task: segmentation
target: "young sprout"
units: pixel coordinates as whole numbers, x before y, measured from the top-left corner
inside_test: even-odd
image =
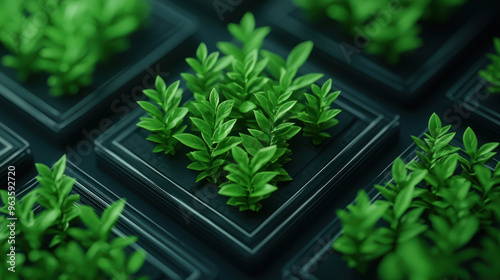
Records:
[[[187,155],[193,162],[187,167],[201,172],[196,179],[196,182],[206,178],[210,183],[216,183],[221,174],[222,167],[227,163],[228,152],[233,146],[237,145],[242,141],[237,137],[228,137],[237,120],[233,119],[226,120],[230,114],[233,107],[234,101],[230,100],[219,102],[219,96],[215,88],[211,93],[208,101],[204,100],[196,102],[193,104],[201,114],[202,118],[190,117],[192,122],[201,133],[201,138],[193,134],[185,133],[177,134],[174,137],[185,145],[196,150]]]
[[[340,93],[340,91],[330,92],[332,84],[331,78],[320,87],[314,84],[310,86],[313,94],[304,93],[307,103],[304,111],[298,114],[298,119],[304,123],[304,136],[312,138],[313,144],[318,145],[326,138],[332,137],[330,134],[324,131],[338,124],[338,120],[334,118],[342,111],[338,109],[331,109],[331,104],[336,100]]]
[[[179,81],[172,84],[167,88],[163,79],[157,75],[155,83],[155,89],[147,89],[142,92],[157,104],[155,105],[146,101],[138,101],[138,104],[148,113],[149,117],[141,117],[138,126],[152,132],[152,134],[146,139],[157,144],[153,151],[154,153],[161,152],[168,154],[174,155],[177,147],[178,141],[174,136],[184,132],[187,126],[183,123],[184,117],[188,114],[188,109],[183,107],[179,107],[182,97],[183,90],[179,88]]]
[[[240,211],[250,210],[255,211],[259,211],[262,207],[261,201],[269,197],[271,193],[277,190],[277,187],[269,183],[279,173],[270,171],[261,171],[266,164],[272,159],[276,151],[276,146],[271,146],[263,148],[256,152],[254,156],[250,159],[249,155],[241,148],[237,146],[231,148],[232,155],[236,163],[226,165],[223,169],[230,173],[226,176],[229,181],[220,186],[219,194],[231,197],[226,204],[238,207]]]

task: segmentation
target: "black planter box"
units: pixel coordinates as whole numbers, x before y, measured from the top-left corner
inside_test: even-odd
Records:
[[[160,227],[150,219],[132,206],[127,203],[117,223],[113,229],[114,236],[128,236],[133,235],[138,237],[138,242],[132,245],[133,250],[142,249],[148,254],[146,260],[138,275],[148,275],[150,280],[177,279],[204,280],[216,279],[217,273],[215,266],[204,259],[191,250],[186,247],[175,237]],[[80,203],[86,205],[92,206],[100,216],[107,206],[120,199],[118,196],[72,164],[68,162],[65,174],[76,179],[76,181],[71,194],[76,194],[80,195]],[[38,182],[34,178],[24,186],[19,194],[20,198],[38,186]]]
[[[373,266],[366,275],[361,275],[354,269],[348,268],[347,262],[342,259],[342,254],[333,250],[332,247],[333,242],[341,236],[341,222],[336,215],[333,220],[320,232],[300,251],[286,264],[282,270],[282,279],[291,280],[306,279],[310,280],[323,279],[332,279],[332,274],[339,279],[378,279]],[[383,199],[380,193],[373,185],[380,185],[385,186],[385,184],[392,181],[392,163],[385,169],[364,189],[372,201]],[[406,163],[419,159],[415,152],[419,148],[413,143],[399,157]],[[452,140],[450,144],[463,148],[462,144],[456,140]],[[494,164],[488,166],[493,170],[497,162],[494,158]],[[418,138],[423,139],[423,134]]]
[[[366,54],[362,49],[353,50],[355,43],[353,37],[342,33],[338,25],[331,20],[326,20],[313,24],[303,11],[288,0],[278,1],[270,10],[268,18],[279,30],[282,35],[297,42],[302,41],[313,40],[321,58],[326,59],[342,71],[348,71],[353,77],[352,82],[365,84],[372,88],[376,88],[376,94],[389,94],[403,103],[413,102],[429,89],[453,64],[460,61],[459,57],[476,44],[478,38],[483,34],[488,33],[490,27],[499,26],[492,24],[499,20],[500,10],[500,5],[494,1],[470,1],[462,7],[445,23],[435,25],[423,22],[421,35],[423,40],[423,45],[414,52],[403,58],[398,65],[388,64],[383,58],[373,55]]]
[[[469,118],[498,135],[500,134],[500,94],[489,93],[487,89],[489,84],[478,75],[478,71],[485,69],[492,61],[484,55],[461,77],[457,81],[457,82],[447,93],[448,98],[457,103],[444,115],[449,122],[461,124]],[[494,53],[494,49],[489,49],[485,53]]]
[[[9,166],[13,166],[15,170],[14,174],[17,176],[23,172],[27,167],[31,165],[32,161],[32,156],[30,148],[29,143],[7,127],[2,123],[0,121],[0,188],[4,188],[7,184],[7,180],[8,170]]]
[[[130,38],[131,45],[128,51],[114,55],[108,63],[98,65],[93,77],[94,81],[92,85],[81,89],[77,95],[71,96],[54,97],[49,94],[49,88],[46,83],[46,77],[34,77],[25,83],[18,82],[16,70],[0,65],[0,98],[12,104],[6,104],[3,106],[11,106],[22,115],[26,115],[38,127],[42,134],[49,136],[51,140],[56,140],[60,143],[67,142],[75,132],[80,130],[93,119],[99,117],[99,112],[105,109],[120,90],[149,67],[175,48],[193,34],[197,28],[193,20],[184,12],[170,5],[157,0],[152,2],[152,13],[150,25],[134,34]],[[8,53],[5,49],[0,48],[0,57]],[[154,81],[154,73],[149,80]]]
[[[281,184],[278,191],[263,202],[263,208],[257,213],[239,212],[237,208],[226,205],[227,198],[217,194],[218,187],[210,184],[195,184],[197,173],[186,168],[190,161],[185,155],[189,149],[181,148],[174,157],[152,153],[155,144],[145,140],[149,132],[135,125],[145,113],[140,107],[102,135],[96,141],[96,151],[104,169],[117,171],[116,175],[159,208],[169,207],[169,213],[187,227],[230,255],[237,264],[254,272],[259,268],[255,264],[262,262],[275,247],[308,217],[321,200],[334,190],[372,154],[391,139],[399,125],[399,116],[386,113],[347,87],[340,86],[342,93],[333,106],[344,110],[338,117],[341,123],[328,131],[335,136],[318,147],[313,146],[309,140],[298,135],[293,140],[290,147],[293,153],[291,162],[285,167],[294,181]]]

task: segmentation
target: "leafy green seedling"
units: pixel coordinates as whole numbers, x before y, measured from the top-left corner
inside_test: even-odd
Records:
[[[271,146],[263,148],[256,152],[254,156],[250,159],[248,154],[241,148],[237,146],[231,148],[232,155],[236,163],[226,165],[223,169],[230,173],[226,176],[229,181],[220,186],[219,194],[231,197],[226,204],[238,207],[240,211],[248,210],[259,211],[262,207],[260,201],[269,197],[271,193],[277,190],[277,187],[268,183],[279,173],[270,171],[261,171],[266,164],[272,159],[276,151],[276,146]]]
[[[338,124],[338,120],[334,118],[342,111],[338,109],[330,109],[331,105],[339,95],[341,91],[330,92],[332,84],[331,79],[325,82],[321,88],[318,86],[313,84],[311,87],[313,94],[304,93],[307,100],[305,111],[299,113],[298,118],[300,120],[304,123],[304,136],[312,138],[313,144],[318,145],[326,138],[332,137],[330,134],[323,131]]]
[[[248,129],[249,133],[257,139],[262,142],[263,146],[267,146],[276,145],[279,149],[278,154],[281,159],[279,163],[284,164],[289,160],[288,158],[291,154],[291,150],[288,149],[288,141],[302,129],[290,121],[290,115],[297,102],[296,100],[289,100],[292,92],[284,92],[277,90],[267,90],[264,94],[255,95],[261,110],[253,110],[254,116],[258,127]]]
[[[479,71],[479,75],[489,83],[488,91],[492,93],[500,93],[500,38],[494,38],[494,42],[496,54],[488,54],[488,56],[492,62],[488,65],[486,69]]]
[[[440,119],[434,113],[429,120],[428,132],[423,140],[413,137],[414,141],[418,148],[417,159],[407,164],[398,158],[392,166],[392,181],[383,186],[375,186],[383,198],[371,203],[367,195],[362,191],[357,195],[356,203],[347,207],[348,211],[339,210],[338,215],[342,223],[343,235],[334,242],[333,248],[343,254],[350,267],[355,267],[361,272],[365,272],[368,266],[378,264],[378,274],[381,279],[443,279],[451,278],[466,279],[497,279],[500,271],[491,264],[500,256],[492,250],[498,250],[500,232],[500,163],[494,168],[488,167],[499,143],[488,143],[479,147],[477,138],[469,127],[463,135],[463,150],[450,144],[456,133],[449,133],[450,126],[442,126]]]
[[[125,200],[119,200],[105,209],[101,217],[97,215],[92,207],[79,204],[79,195],[71,194],[76,179],[64,175],[67,157],[63,156],[54,166],[52,170],[43,164],[35,165],[39,174],[36,178],[40,185],[15,203],[15,215],[17,219],[15,223],[15,243],[10,239],[11,234],[7,226],[13,222],[4,215],[0,216],[0,225],[3,230],[0,233],[0,253],[5,256],[12,251],[12,246],[15,246],[15,272],[10,271],[11,264],[5,260],[0,265],[0,278],[8,280],[25,279],[43,280],[52,279],[131,279],[140,269],[146,258],[145,252],[138,250],[131,254],[126,253],[127,247],[136,242],[138,238],[131,236],[121,236],[111,239],[112,230],[125,206]],[[10,215],[8,192],[0,189],[0,196],[4,206],[0,208],[0,212]],[[133,278],[144,280],[146,277]]]
[[[214,52],[209,55],[205,43],[201,43],[196,52],[196,58],[186,58],[186,61],[195,72],[195,75],[188,73],[180,73],[187,86],[197,101],[207,100],[211,91],[215,88],[219,91],[218,84],[222,74],[222,70],[226,68],[232,61],[232,57],[227,56],[219,59],[220,52]]]
[[[206,178],[210,183],[216,183],[221,174],[222,167],[227,163],[228,152],[233,146],[237,145],[242,141],[237,137],[228,137],[232,129],[236,122],[236,119],[225,120],[230,114],[233,107],[234,101],[230,100],[219,102],[219,96],[215,88],[211,93],[208,101],[204,100],[196,102],[193,104],[201,114],[202,118],[191,117],[190,119],[201,133],[201,138],[193,134],[185,133],[175,135],[174,137],[185,145],[196,150],[187,155],[193,161],[187,168],[203,172],[196,177],[196,182]]]
[[[138,104],[147,112],[150,117],[141,117],[141,121],[136,125],[152,132],[152,134],[146,139],[158,144],[152,152],[163,152],[174,156],[178,141],[174,136],[183,133],[187,126],[183,124],[183,118],[188,114],[188,109],[183,107],[179,107],[182,97],[183,90],[179,88],[179,82],[173,83],[167,88],[163,79],[157,75],[155,83],[156,89],[147,89],[142,92],[157,104],[156,106],[149,102],[145,101],[138,101]]]
[[[43,73],[49,75],[47,82],[53,95],[76,94],[80,88],[92,84],[93,74],[99,62],[108,60],[114,54],[126,50],[130,45],[128,37],[142,26],[146,22],[150,12],[149,4],[143,0],[69,0],[63,1],[43,0],[39,1],[27,0],[3,1],[0,5],[0,43],[6,47],[11,53],[2,59],[4,65],[17,69],[20,80],[24,80],[36,73]]]

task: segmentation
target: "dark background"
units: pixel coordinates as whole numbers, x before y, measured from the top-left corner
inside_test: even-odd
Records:
[[[449,71],[416,102],[409,105],[402,105],[397,101],[377,92],[377,88],[351,83],[354,87],[389,110],[400,115],[400,129],[397,142],[370,160],[342,190],[331,195],[317,214],[309,219],[308,224],[293,232],[287,242],[283,244],[262,273],[252,276],[238,268],[217,249],[208,245],[163,213],[163,209],[155,209],[125,186],[119,183],[104,170],[97,167],[96,154],[90,148],[97,133],[98,123],[90,124],[91,129],[87,129],[87,135],[80,134],[77,140],[63,146],[58,146],[38,132],[33,131],[34,125],[18,115],[5,111],[6,104],[0,104],[0,121],[9,127],[30,143],[35,162],[52,164],[65,153],[69,155],[69,159],[91,176],[121,197],[126,197],[127,201],[168,231],[176,236],[195,251],[218,266],[220,279],[280,279],[282,269],[289,260],[311,240],[323,228],[334,218],[336,209],[344,207],[352,201],[357,190],[365,187],[401,153],[412,143],[410,135],[419,135],[425,130],[429,116],[435,111],[444,122],[453,120],[454,129],[459,130],[470,123],[470,118],[461,117],[462,125],[458,126],[457,119],[444,118],[453,106],[453,102],[446,98],[446,93],[462,74],[483,54],[485,49],[491,45],[491,35],[488,39],[478,40],[470,52],[460,57],[458,63]],[[257,26],[270,25],[265,12],[266,6],[280,1],[210,1],[182,1],[174,0],[177,5],[194,15],[200,24],[200,28],[193,38],[178,51],[174,53],[175,57],[172,63],[158,64],[161,72],[169,73],[168,78],[175,78],[177,73],[186,69],[186,65],[183,61],[184,57],[194,56],[195,49],[200,42],[205,42],[210,51],[215,51],[215,42],[232,39],[226,30],[227,23],[237,21],[245,11],[253,11],[256,17]],[[308,60],[323,70],[325,75],[333,78],[334,84],[336,79],[342,79],[342,69],[336,69],[318,59]],[[480,129],[477,124],[472,124],[482,142],[498,140],[497,133],[485,127]],[[290,51],[294,45],[279,39],[273,30],[270,37]],[[116,122],[122,115],[113,115],[110,109],[102,118],[109,118]],[[78,149],[88,152],[86,156],[74,157],[72,151]],[[18,185],[35,175],[32,167],[30,174],[18,179]],[[335,278],[335,271],[324,276],[329,279]],[[228,10],[216,10],[215,5]],[[126,95],[131,92],[122,91]]]

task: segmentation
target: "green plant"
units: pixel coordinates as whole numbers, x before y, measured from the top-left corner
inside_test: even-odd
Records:
[[[416,1],[406,0],[395,3],[390,0],[376,0],[372,1],[358,0],[293,0],[297,6],[303,9],[313,18],[327,17],[339,23],[341,29],[353,36],[360,36],[364,39],[362,43],[364,50],[368,53],[383,56],[389,63],[394,64],[398,63],[403,55],[418,48],[422,45],[422,40],[419,36],[420,30],[418,23],[421,19],[444,21],[454,9],[464,4],[465,0],[450,1],[444,0],[422,0]]]
[[[342,111],[338,109],[331,109],[331,105],[339,95],[341,91],[330,92],[332,84],[331,79],[325,82],[321,88],[316,85],[312,85],[311,88],[313,94],[304,93],[307,100],[306,109],[298,114],[298,119],[304,123],[304,136],[312,138],[314,144],[318,145],[326,138],[332,137],[330,134],[323,131],[338,124],[338,120],[334,118],[337,115]]]
[[[39,186],[27,194],[19,201],[15,202],[15,237],[14,242],[9,238],[10,234],[7,225],[13,222],[4,215],[0,216],[0,225],[3,230],[0,233],[0,249],[2,256],[0,278],[8,280],[14,279],[131,279],[140,268],[145,260],[145,252],[136,250],[130,257],[125,252],[126,248],[138,239],[133,236],[124,236],[111,239],[111,232],[119,217],[125,205],[125,200],[119,200],[105,209],[101,217],[97,215],[92,207],[79,204],[80,195],[70,194],[76,179],[64,175],[66,164],[66,157],[64,156],[54,165],[53,170],[42,164],[37,164]],[[9,204],[9,192],[0,189],[0,194],[4,207],[0,208],[0,212],[10,215]],[[8,270],[10,265],[5,258],[11,250],[11,246],[15,246],[16,257],[15,273]],[[137,279],[146,279],[144,276]]]
[[[248,210],[257,211],[263,206],[258,202],[270,196],[271,193],[277,190],[277,187],[269,183],[279,172],[261,171],[266,164],[272,159],[276,151],[276,146],[271,146],[263,148],[257,151],[254,156],[250,159],[248,154],[241,148],[236,146],[231,149],[232,155],[236,163],[225,165],[224,169],[230,173],[227,176],[229,181],[220,186],[219,194],[231,197],[227,204],[239,207],[240,211]]]
[[[275,53],[262,48],[266,37],[270,31],[270,27],[256,27],[252,13],[246,13],[238,24],[232,23],[228,25],[228,30],[235,40],[231,42],[217,42],[218,51],[210,53],[204,43],[200,44],[196,52],[196,57],[185,59],[193,73],[182,73],[181,76],[193,98],[185,104],[191,124],[191,132],[172,135],[176,139],[193,150],[187,155],[192,161],[188,168],[199,171],[196,181],[206,180],[220,185],[221,189],[228,185],[241,184],[235,181],[231,172],[238,169],[245,170],[244,161],[239,161],[234,158],[235,153],[228,152],[236,146],[250,157],[254,158],[260,155],[259,151],[274,147],[272,155],[261,168],[265,174],[275,174],[263,185],[258,187],[273,185],[276,189],[278,182],[292,179],[285,169],[285,165],[290,159],[292,152],[289,148],[289,141],[301,131],[299,116],[305,121],[305,136],[313,138],[313,144],[317,144],[324,138],[330,135],[323,130],[329,129],[338,122],[332,118],[341,111],[329,109],[339,92],[330,94],[331,80],[325,84],[322,92],[313,84],[324,76],[319,73],[297,74],[308,58],[313,48],[313,42],[304,42],[293,48],[285,59]],[[260,201],[269,195],[250,197],[255,186],[248,185],[247,195],[230,198],[228,204],[239,206],[241,210],[258,211],[262,207]],[[311,89],[320,103],[312,105],[308,93]],[[159,128],[168,125],[164,120],[158,119],[163,125],[158,124]],[[245,172],[245,176],[250,177],[256,174]],[[222,191],[221,194],[231,196],[229,192]],[[166,141],[157,138],[161,145]],[[240,185],[240,196],[244,186]],[[226,166],[232,166],[230,172]],[[237,168],[234,164],[243,165]]]
[[[488,88],[489,92],[494,93],[500,93],[500,38],[494,38],[494,42],[496,54],[488,54],[488,57],[491,59],[492,63],[484,70],[479,71],[479,75],[488,82],[491,84]]]
[[[183,107],[179,107],[182,97],[183,90],[178,88],[179,82],[173,83],[167,88],[163,79],[157,75],[155,82],[156,89],[147,89],[142,92],[157,104],[156,106],[149,102],[145,101],[136,102],[147,112],[150,117],[141,117],[137,126],[153,132],[147,139],[158,144],[152,152],[163,152],[166,154],[174,155],[178,141],[174,136],[183,132],[188,126],[183,124],[183,118],[187,115],[188,109]]]
[[[437,115],[433,114],[429,122],[429,132],[424,135],[425,139],[413,138],[418,148],[417,159],[406,164],[399,157],[392,166],[392,181],[383,186],[375,186],[383,198],[371,203],[364,190],[359,192],[355,204],[348,206],[347,210],[339,210],[338,215],[342,223],[343,234],[333,244],[333,248],[343,254],[350,267],[354,267],[363,273],[371,265],[378,265],[378,274],[381,279],[443,279],[457,277],[457,279],[498,279],[500,272],[493,264],[498,258],[498,242],[500,235],[500,165],[490,169],[487,165],[491,160],[499,143],[488,143],[479,147],[477,139],[472,129],[468,128],[463,135],[464,150],[450,144],[456,133],[449,133],[450,126],[443,127]]]
[[[1,1],[0,6],[0,43],[12,53],[2,58],[3,65],[17,69],[19,78],[24,80],[37,73],[45,73],[49,75],[47,82],[53,95],[77,94],[80,87],[87,86],[92,83],[92,76],[98,63],[109,59],[112,54],[126,50],[129,45],[128,37],[144,24],[149,15],[149,4],[143,0],[88,0],[21,0],[19,1]]]
[[[187,167],[194,170],[203,171],[196,177],[196,182],[206,178],[209,182],[216,183],[221,174],[221,169],[227,162],[228,153],[232,146],[238,145],[241,141],[238,137],[227,137],[236,123],[236,119],[225,120],[230,115],[234,102],[233,100],[227,100],[221,103],[219,101],[219,96],[215,88],[211,93],[208,100],[203,100],[192,103],[203,118],[190,117],[192,122],[201,133],[201,138],[193,134],[184,133],[173,136],[185,145],[196,150],[188,154],[188,157],[194,162]]]

